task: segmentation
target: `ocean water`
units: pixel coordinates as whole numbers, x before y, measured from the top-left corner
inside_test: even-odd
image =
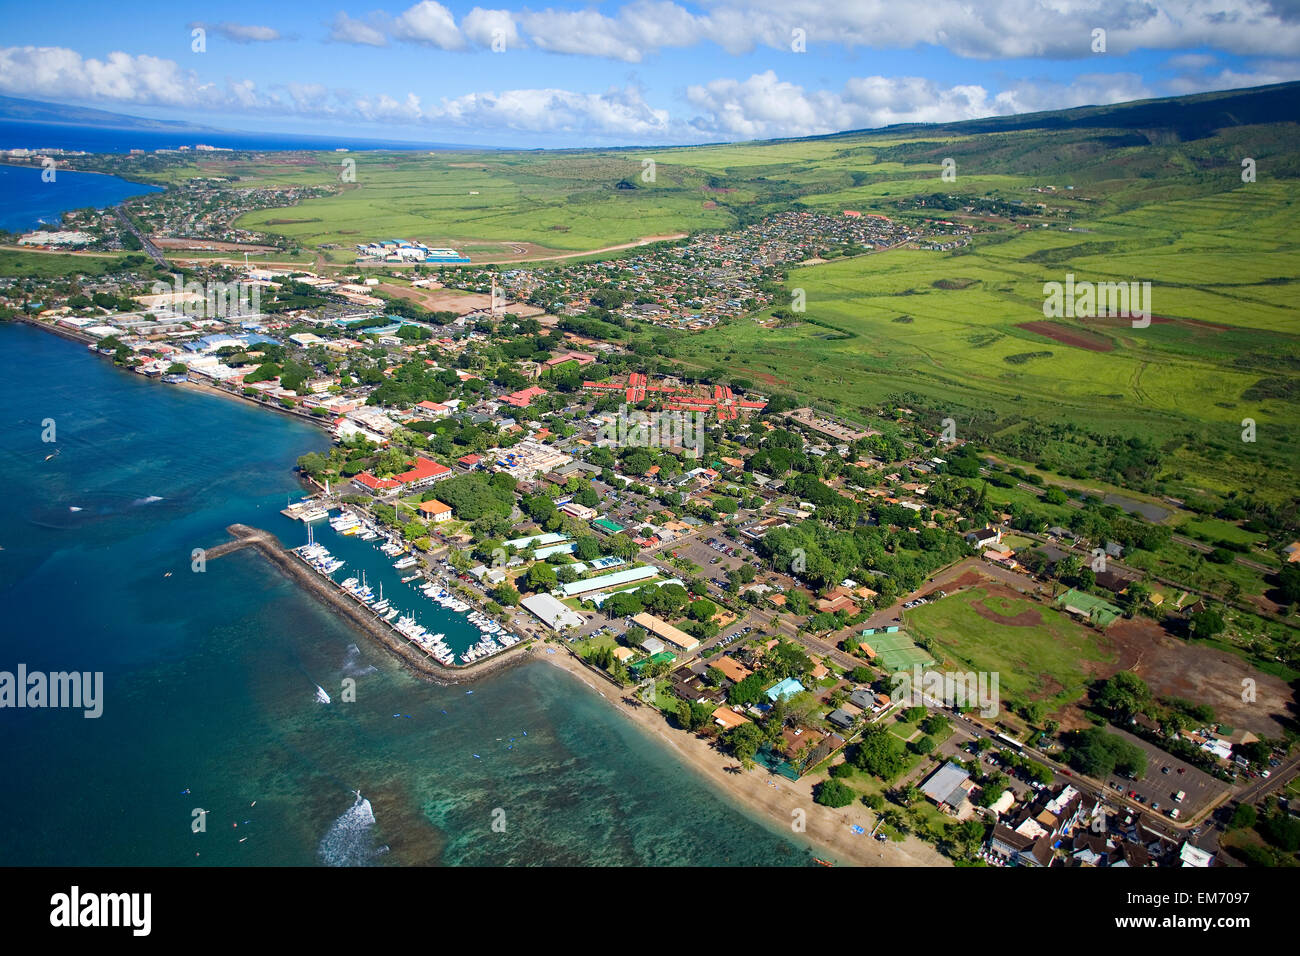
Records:
[[[104,208],[114,205],[129,197],[160,191],[159,187],[130,182],[116,177],[102,174],[57,170],[53,181],[47,182],[42,179],[43,170],[35,167],[0,165],[0,229],[17,232],[33,229],[43,224],[58,224],[64,212],[87,207]]]
[[[0,324],[0,599],[0,670],[104,671],[103,716],[88,720],[77,710],[0,709],[0,865],[408,865],[669,864],[800,865],[810,862],[809,850],[732,809],[670,754],[571,676],[542,662],[516,667],[467,689],[425,684],[328,612],[250,550],[212,560],[201,574],[191,570],[191,551],[225,541],[224,526],[239,521],[274,530],[287,544],[301,540],[304,528],[277,513],[297,487],[289,468],[298,455],[327,445],[325,433],[287,417],[125,374],[80,346],[27,327]],[[356,680],[356,702],[343,701],[343,679]],[[53,419],[55,443],[40,440]]]
[[[0,149],[25,148],[33,149],[54,148],[97,153],[127,152],[133,149],[154,150],[205,145],[238,150],[331,150],[342,148],[365,150],[421,150],[494,149],[442,143],[357,137],[335,137],[288,133],[217,130],[207,132],[125,129],[57,123],[39,123],[0,117]]]

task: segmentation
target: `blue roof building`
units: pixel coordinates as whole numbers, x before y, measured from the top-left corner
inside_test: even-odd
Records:
[[[766,696],[774,702],[779,699],[783,699],[791,697],[805,690],[802,684],[797,680],[791,677],[787,677],[766,691]]]

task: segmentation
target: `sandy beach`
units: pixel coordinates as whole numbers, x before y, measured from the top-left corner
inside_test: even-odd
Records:
[[[625,701],[626,693],[588,668],[565,649],[543,648],[535,650],[536,657],[570,673],[645,731],[661,740],[679,759],[721,793],[734,806],[809,845],[817,857],[838,865],[883,866],[951,866],[951,862],[932,846],[910,835],[901,843],[875,841],[868,835],[874,823],[872,812],[858,802],[838,810],[814,803],[811,788],[819,779],[811,775],[794,782],[758,767],[749,771],[730,772],[728,768],[738,768],[738,762],[714,749],[709,742],[691,733],[670,727],[660,712],[646,704],[632,705]],[[797,808],[805,811],[805,833],[790,830]],[[856,835],[850,828],[855,823],[868,832]]]

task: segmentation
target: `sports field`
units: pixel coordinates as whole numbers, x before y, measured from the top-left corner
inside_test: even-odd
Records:
[[[928,638],[945,659],[939,665],[998,674],[1003,710],[1016,701],[1042,700],[1049,711],[1080,698],[1094,670],[1089,664],[1102,666],[1112,659],[1101,638],[1064,614],[992,584],[961,591],[906,612],[907,626],[920,638]]]
[[[932,656],[920,648],[904,633],[878,634],[864,638],[875,652],[888,673],[909,670],[916,664],[924,666],[933,663]]]

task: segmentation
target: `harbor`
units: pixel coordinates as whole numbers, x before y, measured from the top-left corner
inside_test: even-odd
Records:
[[[291,578],[328,605],[346,616],[423,676],[441,683],[460,683],[478,678],[506,664],[524,659],[530,643],[452,593],[450,582],[431,572],[408,576],[396,585],[405,604],[409,594],[417,599],[412,611],[394,606],[393,591],[386,591],[381,580],[372,584],[370,572],[364,569],[337,582],[332,575],[343,571],[348,562],[336,556],[311,533],[309,543],[286,550],[273,533],[239,524],[226,528],[234,539],[206,551],[210,560],[250,546],[258,550]],[[374,549],[387,557],[399,554],[398,545],[350,512],[344,511],[330,528],[341,539],[384,541]],[[458,636],[450,639],[447,631],[432,631],[419,622],[422,615],[432,621],[437,614]]]

